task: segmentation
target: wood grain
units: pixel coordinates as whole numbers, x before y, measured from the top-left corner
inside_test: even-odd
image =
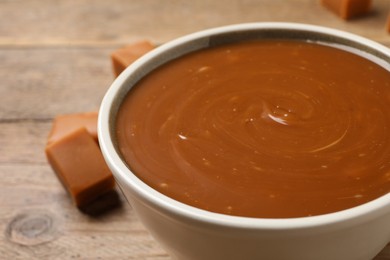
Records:
[[[53,118],[56,114],[84,111],[97,110],[103,96],[113,79],[109,57],[110,48],[77,48],[69,47],[43,48],[22,47],[24,48],[0,49],[0,60],[6,69],[0,70],[0,77],[7,85],[0,89],[0,95],[4,97],[0,103],[0,121],[27,119],[47,120]]]
[[[49,0],[11,1],[1,0],[0,5],[0,16],[3,21],[0,25],[0,44],[11,47],[18,45],[71,45],[100,45],[123,44],[137,39],[150,38],[158,42],[164,42],[179,36],[199,30],[212,27],[236,23],[266,21],[276,21],[299,22],[329,26],[360,34],[369,37],[388,42],[384,24],[389,8],[389,2],[385,0],[373,0],[373,12],[367,17],[346,22],[335,16],[320,5],[320,1],[312,0],[237,0],[215,1],[200,0],[194,1],[172,0],[163,1],[147,0],[128,1],[124,0],[101,1],[89,0],[53,1]]]
[[[28,1],[14,0],[0,0],[0,77],[2,82],[0,86],[0,259],[139,259],[162,260],[170,258],[145,229],[119,191],[109,194],[98,203],[82,211],[74,206],[47,162],[43,150],[53,117],[58,114],[97,110],[105,92],[113,79],[109,57],[109,53],[119,46],[141,39],[149,39],[159,44],[185,34],[212,27],[245,22],[272,21],[301,22],[332,27],[358,34],[390,46],[390,38],[385,29],[386,17],[390,10],[388,0],[373,0],[373,10],[368,16],[347,22],[340,19],[322,7],[317,0],[257,0],[195,1],[173,0],[162,1],[148,0],[115,0],[111,1],[95,0],[32,0]],[[390,259],[390,246],[388,246],[374,259],[379,260]]]

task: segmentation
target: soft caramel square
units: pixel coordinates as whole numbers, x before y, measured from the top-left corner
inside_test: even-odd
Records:
[[[132,63],[139,58],[148,52],[152,50],[155,46],[151,43],[149,41],[143,40],[145,41],[140,41],[123,47],[114,51],[111,55],[112,64],[113,66],[113,70],[116,77]]]
[[[95,140],[97,143],[97,126],[98,112],[87,112],[85,113],[81,113],[58,115],[60,116],[55,117],[50,134],[49,134],[47,143],[49,144],[58,140],[75,130],[84,126],[88,132]]]
[[[370,10],[371,6],[371,0],[321,0],[321,1],[323,5],[343,19],[347,20],[363,15],[367,14]]]
[[[99,147],[93,137],[90,135],[85,127],[81,127],[47,145],[45,151],[49,162],[60,180],[72,198],[75,204],[79,207],[84,206],[91,202],[101,195],[113,189],[115,184],[114,179],[108,167],[105,162]]]

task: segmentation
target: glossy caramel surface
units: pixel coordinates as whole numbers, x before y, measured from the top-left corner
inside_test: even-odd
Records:
[[[374,199],[390,191],[390,73],[379,65],[350,52],[333,47],[312,43],[288,41],[256,41],[225,45],[193,53],[169,63],[154,71],[142,80],[129,92],[118,112],[116,127],[119,148],[130,169],[143,181],[160,192],[179,201],[208,211],[240,216],[271,218],[302,217],[329,213],[353,207]]]

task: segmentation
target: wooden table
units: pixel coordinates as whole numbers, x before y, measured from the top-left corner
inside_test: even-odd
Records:
[[[300,22],[327,26],[353,32],[390,46],[390,35],[385,32],[386,17],[389,11],[388,0],[373,0],[373,13],[363,18],[345,22],[326,10],[316,0],[271,0],[257,1],[251,0],[199,1],[113,0],[109,1],[99,0],[41,0],[19,1],[0,0],[0,223],[0,259],[154,259],[170,259],[163,249],[156,243],[136,217],[131,207],[121,195],[112,194],[86,212],[82,212],[74,207],[49,165],[43,151],[53,117],[58,114],[97,110],[103,96],[113,79],[109,56],[110,52],[122,45],[141,39],[149,39],[159,44],[191,32],[212,27],[236,23],[260,21],[277,21]],[[375,259],[390,259],[390,246],[387,246]]]

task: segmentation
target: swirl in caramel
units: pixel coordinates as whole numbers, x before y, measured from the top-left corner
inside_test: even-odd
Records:
[[[240,216],[267,218],[284,218],[309,216],[329,213],[353,207],[380,197],[390,191],[390,74],[387,69],[353,52],[317,43],[272,40],[245,42],[224,45],[195,52],[165,64],[145,77],[128,93],[119,110],[116,123],[118,146],[130,169],[143,181],[160,192],[183,203],[214,212]]]

